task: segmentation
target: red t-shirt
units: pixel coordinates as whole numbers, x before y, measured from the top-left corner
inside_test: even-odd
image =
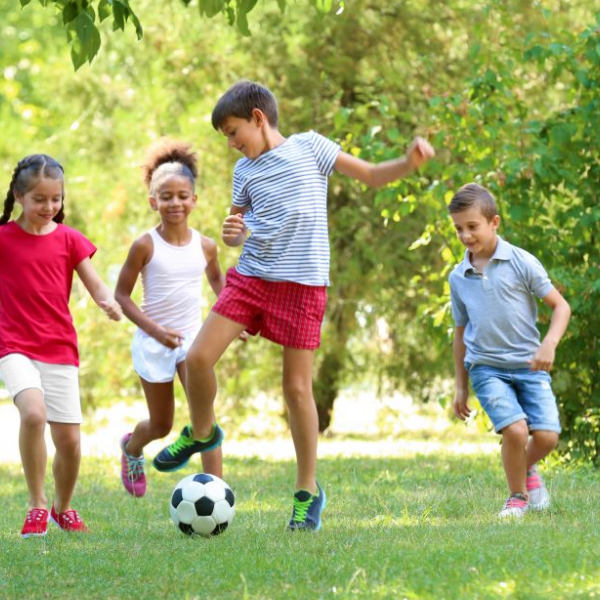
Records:
[[[96,247],[79,232],[60,223],[55,230],[45,235],[33,235],[25,232],[15,221],[0,226],[0,358],[12,353],[20,353],[32,359],[53,364],[79,365],[77,338],[72,319],[68,306],[74,270],[81,261],[95,253]]]

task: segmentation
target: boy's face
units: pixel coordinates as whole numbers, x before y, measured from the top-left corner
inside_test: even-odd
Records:
[[[500,218],[497,214],[490,220],[482,214],[481,209],[476,205],[465,210],[451,214],[457,235],[462,244],[469,250],[473,257],[478,258],[488,258],[492,256],[495,249],[497,240],[496,235],[496,231],[499,225]]]
[[[262,124],[262,120],[254,115],[250,120],[232,116],[227,117],[220,128],[223,134],[227,137],[229,146],[241,152],[245,156],[250,159],[256,158],[266,150],[266,146]]]

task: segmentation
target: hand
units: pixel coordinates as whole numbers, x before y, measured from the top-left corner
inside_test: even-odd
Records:
[[[181,346],[184,338],[183,334],[178,331],[171,328],[165,327],[159,327],[157,331],[151,334],[155,339],[165,346],[169,348],[174,349]]]
[[[224,242],[229,245],[238,242],[240,236],[245,232],[246,228],[243,219],[243,215],[241,214],[229,215],[224,222],[222,228],[222,238]]]
[[[428,141],[421,137],[416,137],[410,145],[406,153],[406,159],[411,168],[415,170],[419,168],[430,159],[435,156],[435,151]]]
[[[99,301],[100,308],[104,311],[111,320],[118,321],[122,319],[123,315],[122,310],[120,304],[113,299],[106,301]]]
[[[464,421],[468,418],[471,412],[471,409],[468,405],[468,393],[459,392],[457,391],[454,398],[453,405],[453,409],[456,416],[460,419]]]
[[[552,368],[555,357],[555,346],[551,343],[547,343],[543,342],[536,352],[532,360],[528,361],[530,364],[530,371],[545,371],[549,372]]]
[[[246,343],[249,338],[250,337],[248,332],[247,331],[243,331],[238,337],[239,340],[245,343]]]

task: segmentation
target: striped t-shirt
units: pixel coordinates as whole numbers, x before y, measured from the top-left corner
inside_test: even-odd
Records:
[[[245,242],[237,269],[240,274],[272,281],[292,281],[306,285],[320,286],[329,285],[329,270],[330,258],[327,216],[327,185],[340,149],[339,145],[314,132],[291,135],[279,146],[253,159],[243,158],[236,163],[233,180],[233,206],[248,208],[243,220],[251,233]]]

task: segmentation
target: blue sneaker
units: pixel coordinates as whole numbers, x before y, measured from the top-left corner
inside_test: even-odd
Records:
[[[300,490],[295,493],[293,503],[293,513],[287,529],[294,531],[316,531],[321,529],[321,515],[326,505],[326,494],[317,481],[318,495],[313,495],[309,492],[305,490]]]
[[[213,429],[210,439],[202,441],[194,439],[192,435],[192,429],[190,425],[186,425],[182,430],[180,435],[176,441],[162,450],[153,460],[153,465],[158,471],[165,472],[177,471],[186,465],[193,454],[210,451],[218,447],[222,444],[224,437],[224,431],[215,423]]]

